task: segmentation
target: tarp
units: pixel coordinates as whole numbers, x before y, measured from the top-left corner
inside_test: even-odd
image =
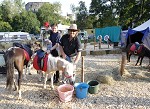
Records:
[[[114,42],[119,42],[120,40],[121,31],[121,27],[119,26],[113,26],[111,27],[99,28],[95,28],[95,34],[96,38],[100,36],[101,35],[103,40],[105,39],[103,38],[107,35],[108,35],[111,41]]]

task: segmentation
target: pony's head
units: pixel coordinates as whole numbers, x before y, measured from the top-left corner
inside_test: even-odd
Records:
[[[64,76],[68,79],[69,79],[70,84],[74,85],[73,84],[75,83],[75,79],[74,66],[73,64],[69,62],[70,63],[66,65],[68,66],[64,66]]]

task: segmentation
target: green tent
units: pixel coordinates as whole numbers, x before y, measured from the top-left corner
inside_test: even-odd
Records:
[[[95,34],[97,41],[98,39],[99,38],[97,37],[102,36],[102,40],[104,41],[104,37],[107,35],[108,35],[110,40],[113,42],[119,42],[121,38],[120,39],[121,31],[121,27],[119,26],[114,26],[110,27],[100,28],[95,28]]]

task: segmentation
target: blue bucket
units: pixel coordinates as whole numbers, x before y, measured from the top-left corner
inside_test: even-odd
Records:
[[[75,83],[74,87],[75,85],[76,96],[77,98],[82,99],[87,97],[88,90],[89,86],[87,83]]]

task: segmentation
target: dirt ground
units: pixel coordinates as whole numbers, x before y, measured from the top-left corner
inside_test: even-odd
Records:
[[[149,69],[147,66],[149,61],[148,58],[144,58],[142,66],[134,66],[137,58],[136,56],[132,56],[131,58],[131,62],[125,66],[126,71],[130,74],[120,77],[118,72],[117,71],[117,70],[120,66],[122,55],[120,54],[107,54],[109,55],[104,55],[96,56],[88,55],[84,56],[85,67],[84,72],[85,70],[85,82],[87,82],[91,80],[96,80],[101,75],[109,75],[113,77],[115,81],[111,85],[100,83],[100,89],[98,93],[96,94],[90,94],[88,93],[87,97],[83,99],[78,99],[74,93],[72,100],[69,102],[64,103],[60,101],[57,90],[56,89],[61,83],[55,84],[55,88],[53,91],[50,87],[50,82],[47,82],[47,89],[43,89],[43,83],[38,81],[38,77],[39,77],[34,69],[32,69],[32,75],[27,75],[27,80],[23,80],[22,83],[21,90],[22,88],[22,99],[20,100],[17,99],[17,93],[15,92],[9,93],[9,92],[5,90],[6,79],[6,75],[0,75],[0,108],[3,109],[150,109],[150,74]],[[76,77],[76,82],[81,82],[81,59],[80,61],[77,68]]]

